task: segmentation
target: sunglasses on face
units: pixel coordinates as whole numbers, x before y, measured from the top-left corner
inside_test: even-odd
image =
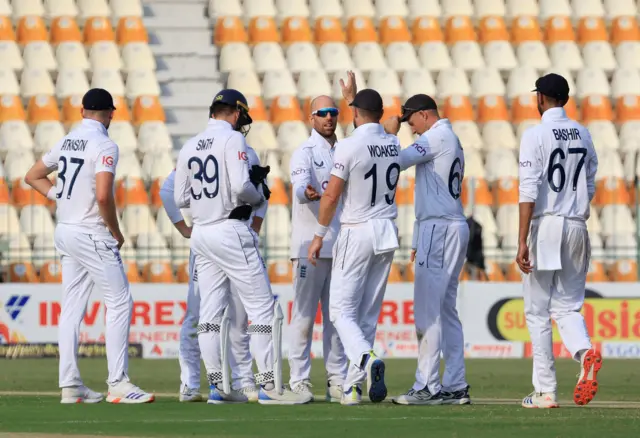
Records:
[[[328,115],[332,116],[333,117],[337,117],[339,114],[339,110],[336,108],[323,108],[312,112],[312,115],[316,115],[322,118],[324,118]]]

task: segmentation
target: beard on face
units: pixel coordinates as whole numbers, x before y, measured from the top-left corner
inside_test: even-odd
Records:
[[[335,132],[337,125],[337,123],[330,125],[324,120],[317,122],[314,125],[314,129],[324,137],[331,137]]]

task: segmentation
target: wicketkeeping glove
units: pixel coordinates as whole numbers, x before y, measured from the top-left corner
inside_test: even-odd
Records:
[[[228,218],[231,219],[241,220],[244,221],[249,219],[251,215],[252,209],[253,208],[249,205],[241,205],[232,210]]]
[[[265,181],[263,181],[262,184],[263,193],[266,200],[269,200],[271,193],[271,192]]]
[[[250,177],[250,181],[257,187],[258,185],[266,180],[266,178],[270,171],[270,166],[263,167],[258,165],[253,165],[249,172]]]

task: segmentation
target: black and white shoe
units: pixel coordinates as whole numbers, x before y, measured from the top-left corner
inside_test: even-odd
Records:
[[[437,394],[431,394],[426,387],[421,390],[417,390],[411,389],[406,393],[391,399],[394,404],[407,405],[439,405],[443,403],[442,393],[438,392]]]
[[[443,400],[442,404],[456,404],[458,405],[471,404],[471,401],[469,393],[470,386],[457,391],[452,392],[444,391],[441,392]]]

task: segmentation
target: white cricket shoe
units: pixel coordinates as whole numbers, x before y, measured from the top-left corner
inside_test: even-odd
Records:
[[[285,388],[282,389],[282,393],[278,392],[275,388],[268,390],[264,387],[260,387],[258,403],[262,404],[281,405],[291,405],[306,404],[313,401],[313,396],[308,394],[297,393]]]
[[[357,385],[353,385],[343,392],[340,401],[341,405],[350,406],[360,405],[362,398],[362,389]]]
[[[246,395],[239,391],[231,389],[230,393],[225,393],[219,388],[215,385],[210,386],[209,396],[207,402],[209,404],[233,404],[246,403],[249,401]]]
[[[375,354],[372,350],[368,355],[368,357],[365,366],[367,381],[368,394],[371,402],[376,403],[383,401],[387,395],[387,389],[384,378],[385,376],[385,365],[383,361],[375,355]]]
[[[258,388],[254,385],[250,385],[239,389],[238,391],[246,396],[249,402],[257,402],[259,397],[259,392]]]
[[[202,396],[198,388],[190,388],[186,385],[182,385],[179,396],[179,402],[202,402]]]
[[[586,405],[594,398],[599,388],[597,378],[597,374],[602,365],[602,358],[601,353],[593,349],[590,349],[583,354],[581,358],[581,371],[578,377],[578,381],[574,390],[574,403],[578,405]]]
[[[110,403],[123,404],[133,404],[150,403],[155,400],[155,396],[152,394],[144,391],[130,382],[126,381],[120,381],[114,385],[110,385],[106,401]]]
[[[61,395],[61,403],[66,404],[87,403],[92,404],[101,402],[104,398],[103,394],[94,391],[83,385],[75,386],[62,388]]]
[[[329,381],[327,384],[326,401],[336,403],[341,402],[343,393],[343,386],[338,384],[333,385]]]
[[[426,387],[421,390],[415,390],[412,388],[406,393],[391,399],[394,404],[407,405],[439,405],[443,404],[443,397],[441,391],[433,395]]]
[[[537,393],[534,391],[522,400],[522,407],[527,408],[558,408],[559,406],[557,401],[556,394],[551,392],[543,393]]]
[[[311,392],[312,385],[309,380],[304,380],[300,381],[295,384],[290,388],[293,393],[302,395],[306,397],[310,397],[313,402],[314,398],[312,391]]]

